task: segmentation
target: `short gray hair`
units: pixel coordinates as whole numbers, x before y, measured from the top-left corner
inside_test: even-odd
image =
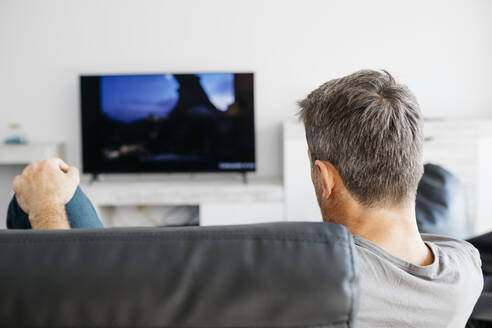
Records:
[[[310,93],[305,99],[299,102],[300,109],[299,116],[305,126],[307,141],[313,162],[317,160],[329,161],[337,168],[346,187],[361,204],[368,206],[399,203],[415,195],[418,183],[423,173],[422,151],[423,141],[423,122],[419,106],[415,97],[406,86],[400,84],[386,71],[361,70],[350,75],[329,81]]]

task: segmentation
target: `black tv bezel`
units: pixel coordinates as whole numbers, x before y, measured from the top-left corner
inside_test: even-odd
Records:
[[[94,175],[105,174],[153,174],[188,173],[247,173],[256,172],[257,168],[256,125],[256,119],[255,110],[256,106],[255,89],[255,73],[251,71],[245,72],[217,71],[204,71],[202,72],[190,72],[138,73],[97,74],[80,74],[78,79],[79,83],[79,111],[81,126],[81,145],[82,173]],[[205,74],[207,73],[213,74],[224,73],[229,73],[247,75],[251,75],[252,91],[253,121],[252,141],[254,149],[253,154],[253,158],[254,168],[235,169],[203,168],[190,167],[175,168],[158,168],[146,167],[135,170],[124,168],[115,168],[111,170],[101,169],[97,169],[97,164],[89,163],[86,154],[88,153],[91,146],[88,138],[83,136],[90,134],[90,118],[83,113],[84,101],[87,101],[87,97],[83,97],[86,79],[91,78],[99,79],[100,77],[111,76],[153,75],[170,74],[174,75],[187,74]],[[95,90],[91,90],[90,98],[94,98],[91,103],[85,105],[96,105],[100,111],[100,87]]]

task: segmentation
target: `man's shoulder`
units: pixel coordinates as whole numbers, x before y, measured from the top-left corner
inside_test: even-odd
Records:
[[[468,263],[473,266],[480,270],[482,265],[479,251],[471,244],[467,241],[450,237],[440,235],[428,234],[421,234],[423,241],[431,247],[432,249],[437,248],[441,260],[445,258],[451,257],[457,259],[461,265]]]
[[[354,240],[356,248],[356,255],[361,271],[367,271],[371,272],[381,267],[387,267],[385,271],[389,270],[396,275],[402,275],[407,276],[402,271],[421,278],[433,280],[446,279],[455,279],[464,278],[471,284],[479,285],[483,283],[480,255],[477,249],[471,244],[466,241],[445,236],[426,234],[422,234],[422,239],[432,251],[434,256],[434,260],[432,264],[425,266],[416,265],[405,261],[390,254],[383,249],[359,236],[354,236]]]
[[[424,266],[416,265],[395,257],[367,241],[358,237],[354,238],[360,273],[360,303],[359,318],[360,326],[368,327],[381,326],[382,321],[389,326],[402,326],[410,320],[414,323],[424,319],[426,324],[418,325],[424,327],[463,327],[475,304],[483,287],[483,280],[479,253],[469,242],[449,237],[423,234],[422,238],[434,254],[434,263]],[[392,310],[383,317],[374,314],[382,308],[387,308],[389,304]],[[425,316],[415,314],[417,309],[421,309]]]
[[[439,280],[448,279],[451,281],[456,281],[456,286],[455,290],[457,294],[465,295],[466,294],[475,294],[477,299],[483,287],[483,283],[482,264],[479,251],[473,245],[466,241],[445,236],[426,234],[422,234],[422,238],[426,244],[430,247],[438,258],[434,261],[437,268],[435,275]],[[456,287],[461,285],[461,288]]]

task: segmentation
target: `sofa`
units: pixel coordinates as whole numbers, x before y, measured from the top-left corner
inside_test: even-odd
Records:
[[[329,223],[285,223],[213,227],[76,229],[68,231],[7,230],[0,233],[0,326],[51,327],[312,327],[353,327],[357,311],[358,293],[358,281],[351,234],[341,225]]]

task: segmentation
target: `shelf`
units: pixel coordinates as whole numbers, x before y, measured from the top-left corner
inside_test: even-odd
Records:
[[[22,145],[12,145],[0,144],[0,165],[26,165],[35,161],[45,158],[58,157],[63,158],[63,144],[59,143],[29,143]]]
[[[83,184],[82,187],[93,202],[99,206],[117,206],[152,205],[197,205],[210,202],[230,203],[257,202],[283,202],[283,187],[281,181],[275,180],[254,181],[246,184],[233,181],[185,181],[156,181],[142,182],[130,181],[126,182],[118,181],[103,181],[90,184]]]

